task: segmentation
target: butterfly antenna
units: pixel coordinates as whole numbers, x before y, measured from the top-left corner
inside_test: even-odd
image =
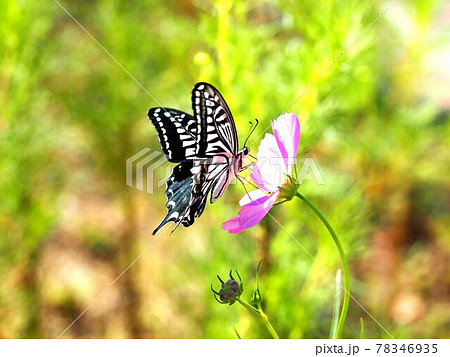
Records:
[[[254,131],[259,124],[259,121],[256,117],[255,119],[256,123],[254,128],[253,131]]]
[[[245,147],[247,143],[248,140],[255,130],[259,123],[259,120],[255,118],[256,124],[252,124],[254,123],[250,121],[250,128],[248,134],[246,138],[243,146]]]
[[[250,127],[247,135],[245,140],[244,141],[243,147],[245,147],[252,132],[253,124],[254,126],[253,122],[249,121]]]

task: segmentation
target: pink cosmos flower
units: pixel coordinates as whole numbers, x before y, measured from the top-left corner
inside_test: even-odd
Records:
[[[254,166],[251,176],[252,180],[261,188],[250,192],[240,200],[241,209],[236,217],[223,223],[222,229],[227,230],[233,234],[238,233],[259,223],[264,217],[280,197],[283,189],[282,187],[287,184],[292,184],[291,175],[292,169],[295,163],[300,137],[300,124],[297,116],[293,113],[280,115],[272,124],[272,128],[273,134],[266,134],[260,144],[257,156],[257,162]]]

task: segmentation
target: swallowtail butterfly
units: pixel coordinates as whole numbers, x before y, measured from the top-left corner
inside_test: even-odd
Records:
[[[174,230],[178,227],[180,223],[187,227],[193,224],[195,219],[202,214],[209,195],[211,204],[221,197],[232,179],[243,169],[243,159],[249,154],[249,150],[244,143],[244,148],[238,152],[238,139],[235,124],[231,113],[225,101],[217,89],[208,83],[200,82],[195,85],[192,94],[192,104],[194,116],[175,109],[165,108],[153,108],[148,111],[149,118],[157,130],[162,149],[169,162],[179,163],[174,169],[167,181],[165,194],[167,198],[166,207],[168,212],[166,216],[154,231],[153,235],[157,233],[164,225],[172,221],[176,223]]]

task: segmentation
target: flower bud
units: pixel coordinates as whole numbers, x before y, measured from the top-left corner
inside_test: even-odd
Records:
[[[255,289],[252,291],[251,302],[258,305],[262,303],[263,299],[261,294],[259,290],[260,289]]]
[[[243,292],[243,285],[240,277],[238,272],[236,271],[240,281],[239,284],[232,275],[232,273],[230,270],[230,278],[226,283],[218,276],[217,276],[221,284],[221,288],[219,292],[214,290],[211,284],[211,289],[215,295],[214,295],[217,301],[222,304],[227,304],[232,305],[240,297]],[[219,298],[216,297],[219,296]]]
[[[233,301],[240,296],[240,288],[238,282],[230,279],[226,283],[222,284],[222,287],[219,293],[219,297],[221,301],[225,302],[229,302]]]

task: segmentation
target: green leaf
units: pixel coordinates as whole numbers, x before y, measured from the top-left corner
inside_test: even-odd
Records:
[[[341,291],[342,289],[340,285],[341,279],[341,269],[338,269],[335,280],[336,282],[336,288],[334,301],[333,312],[331,328],[330,333],[330,338],[332,339],[336,339],[337,328],[338,326],[339,315],[341,296]]]
[[[361,328],[360,329],[360,339],[364,339],[364,324],[362,316],[360,319]]]
[[[236,328],[233,326],[233,328],[238,338],[238,339],[242,339]]]

